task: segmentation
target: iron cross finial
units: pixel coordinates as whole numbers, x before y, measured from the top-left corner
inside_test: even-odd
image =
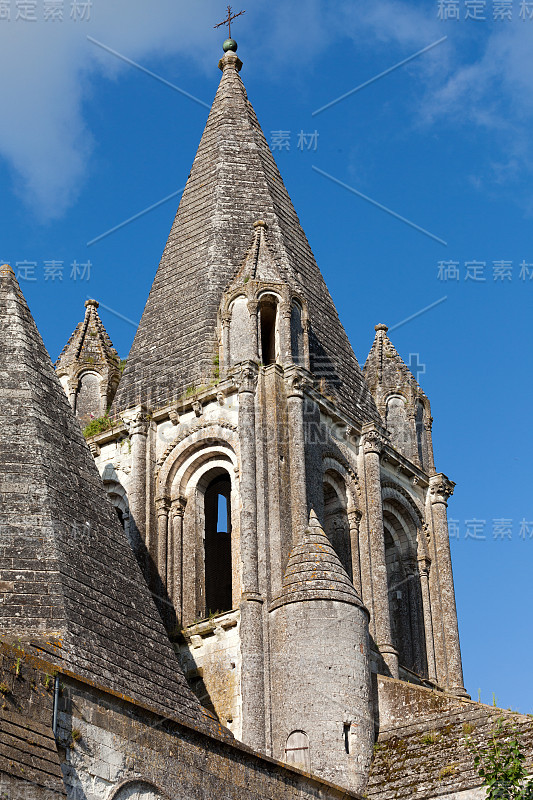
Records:
[[[236,18],[247,12],[243,10],[237,13],[232,15],[232,10],[230,5],[228,5],[227,10],[228,14],[225,20],[218,24],[214,26],[215,29],[228,24],[228,38],[231,39],[231,22]]]

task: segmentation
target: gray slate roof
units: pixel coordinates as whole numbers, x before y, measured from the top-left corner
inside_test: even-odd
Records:
[[[197,725],[207,732],[222,733],[216,721],[203,709],[187,685],[127,539],[109,502],[93,459],[75,419],[11,268],[5,265],[0,268],[0,584],[4,593],[0,609],[0,635],[42,645],[60,666],[109,689],[151,706],[157,712]]]
[[[327,537],[313,509],[310,513],[309,524],[290,553],[283,579],[281,592],[271,605],[271,610],[279,606],[294,602],[323,599],[339,601],[353,605],[364,607],[362,602]]]
[[[268,223],[268,239],[277,270],[307,297],[310,314],[310,336],[312,368],[318,377],[324,377],[334,389],[341,407],[352,417],[380,420],[375,405],[328,291],[239,75],[240,62],[234,53],[227,53],[221,61],[223,73],[191,171],[113,404],[115,415],[141,402],[156,409],[176,400],[188,386],[206,384],[212,379],[216,340],[215,330],[217,313],[223,292],[237,273],[253,241],[253,223],[260,219]]]

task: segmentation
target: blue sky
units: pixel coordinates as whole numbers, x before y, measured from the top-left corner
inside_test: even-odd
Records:
[[[360,362],[365,360],[378,322],[398,327],[389,334],[406,361],[414,353],[426,370],[418,377],[433,406],[436,465],[458,484],[449,506],[458,609],[467,689],[485,701],[533,713],[531,612],[532,598],[533,509],[531,499],[531,309],[533,277],[533,2],[497,0],[340,2],[255,0],[234,26],[248,93],[270,142],[287,186]],[[64,0],[63,19],[50,20],[52,3],[36,0],[32,19],[17,18],[17,0],[10,0],[11,19],[0,18],[0,100],[1,260],[12,263],[53,360],[80,319],[87,296],[100,300],[102,317],[121,357],[128,353],[187,175],[218,83],[222,34],[211,27],[224,16],[224,2],[93,0],[91,5]],[[312,113],[368,81],[372,82],[320,113]],[[173,88],[124,60],[131,59],[177,88]],[[121,224],[154,204],[160,205],[126,225]],[[407,62],[377,80],[372,79],[409,58]],[[118,225],[117,231],[88,244]]]

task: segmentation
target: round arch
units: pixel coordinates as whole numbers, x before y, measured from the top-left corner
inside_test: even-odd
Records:
[[[107,800],[169,800],[169,796],[151,782],[137,779],[127,779],[111,790]]]

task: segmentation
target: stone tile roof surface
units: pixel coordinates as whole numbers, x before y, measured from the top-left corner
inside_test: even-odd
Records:
[[[271,605],[271,609],[290,602],[320,599],[336,600],[363,607],[363,604],[321,526],[315,513],[311,511],[309,524],[297,545],[291,550],[284,575],[280,594]]]
[[[213,360],[217,351],[216,332],[217,313],[222,295],[237,273],[254,239],[253,222],[261,220],[268,224],[268,240],[277,271],[305,296],[309,306],[311,365],[315,374],[326,379],[337,395],[339,406],[353,418],[379,420],[379,415],[312,252],[238,72],[240,62],[232,52],[222,58],[223,73],[189,177],[113,404],[113,413],[117,414],[140,403],[156,408],[174,402],[188,386],[209,383],[213,374]]]
[[[97,311],[98,303],[94,300],[88,300],[85,304],[86,310],[84,318],[76,327],[62,351],[55,364],[58,374],[68,370],[72,363],[94,363],[110,365],[116,369],[118,368],[119,358],[116,351]]]
[[[451,711],[389,731],[378,739],[366,794],[369,800],[407,800],[415,796],[421,800],[455,793],[479,787],[481,781],[474,764],[474,752],[467,744],[468,739],[475,745],[483,748],[492,732],[497,719],[503,717],[517,726],[529,771],[533,765],[533,721],[524,716],[470,702],[465,710]]]
[[[106,495],[94,461],[68,403],[11,268],[0,266],[0,579],[4,594],[0,609],[0,631],[3,635],[55,641],[52,651],[57,662],[69,670],[114,691],[151,705],[156,711],[200,726],[207,732],[222,734],[223,730],[203,708],[188,687],[129,544]]]
[[[47,800],[66,797],[66,793],[55,739],[52,729],[53,679],[50,675],[50,688],[46,690],[36,670],[29,669],[23,651],[0,642],[0,672],[2,680],[2,702],[0,706],[0,798],[37,798]],[[20,666],[16,668],[17,661]]]
[[[387,391],[404,388],[413,390],[417,395],[424,396],[424,393],[415,377],[394,346],[387,333],[388,329],[386,325],[380,324],[376,326],[375,338],[364,366],[363,373],[366,381],[375,396],[377,387],[382,387]]]

